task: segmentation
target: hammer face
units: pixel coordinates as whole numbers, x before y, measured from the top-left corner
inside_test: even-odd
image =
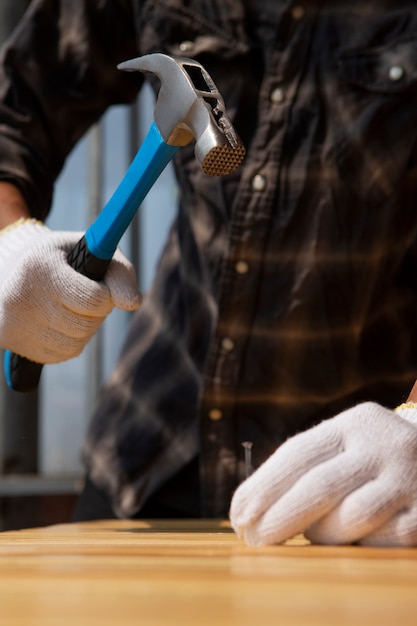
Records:
[[[218,145],[211,149],[201,161],[202,168],[205,173],[212,176],[224,176],[231,173],[233,171],[240,165],[245,155],[245,149],[241,144],[237,148],[231,149],[229,145],[224,144],[223,146]]]
[[[154,119],[165,142],[170,145],[182,146],[188,144],[194,138],[196,142],[195,154],[203,169],[209,175],[223,176],[233,171],[244,158],[245,150],[226,113],[223,99],[211,77],[202,65],[191,59],[160,54],[150,54],[122,63],[117,67],[127,70],[138,70],[155,74],[160,79],[161,85],[154,112]]]
[[[200,163],[204,172],[209,175],[214,176],[224,176],[230,173],[239,166],[245,155],[245,150],[241,142],[236,142],[233,146],[223,133],[209,127],[200,137],[196,143],[195,150],[196,157]]]

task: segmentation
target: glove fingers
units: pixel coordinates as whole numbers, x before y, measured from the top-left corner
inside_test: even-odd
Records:
[[[324,422],[317,426],[288,440],[270,457],[246,480],[238,487],[232,499],[230,511],[230,518],[233,526],[239,535],[246,528],[252,525],[254,521],[262,516],[276,502],[310,469],[339,454],[343,447],[343,442],[339,430],[330,422]]]
[[[363,470],[361,459],[348,453],[342,453],[334,458],[313,468],[305,474],[257,520],[245,529],[245,538],[250,545],[258,545],[278,543],[306,530],[309,526],[327,514],[363,482]]]
[[[379,527],[387,523],[398,511],[404,505],[404,500],[400,498],[396,490],[388,490],[381,477],[365,483],[350,494],[331,512],[312,524],[305,534],[312,543],[325,544],[348,544],[356,542],[362,537],[377,531]]]
[[[362,545],[375,546],[391,546],[404,547],[417,545],[417,504],[409,508],[405,507],[400,510],[390,519],[384,524],[377,529],[361,539],[358,543]]]
[[[133,266],[119,250],[117,250],[110,264],[103,281],[96,282],[78,273],[68,265],[67,258],[69,252],[73,246],[73,242],[60,243],[61,248],[47,252],[52,243],[47,241],[32,249],[26,260],[31,277],[42,276],[44,281],[46,276],[50,282],[48,289],[54,293],[59,301],[75,313],[86,314],[98,317],[106,317],[114,306],[129,311],[139,308],[141,301],[141,297],[137,285],[136,275]],[[76,233],[73,240],[78,241]]]
[[[113,305],[118,308],[127,311],[132,311],[138,309],[142,302],[142,296],[138,290],[136,273],[133,266],[119,250],[117,250],[104,278],[104,282],[110,290]]]
[[[36,342],[30,350],[36,350],[36,362],[44,364],[52,364],[62,362],[76,357],[80,355],[86,343],[85,338],[79,339],[66,337],[61,335],[58,335],[59,342],[50,341],[48,344],[42,343],[37,347]],[[31,355],[24,355],[25,349],[21,350],[16,350],[17,353],[30,359]],[[63,357],[63,352],[64,350],[65,357]]]
[[[0,325],[7,328],[12,320],[14,332],[10,339],[6,336],[2,338],[2,347],[41,363],[53,363],[72,358],[80,353],[84,345],[96,331],[105,319],[105,315],[98,317],[96,309],[91,316],[89,307],[83,307],[82,312],[75,312],[64,306],[56,297],[44,292],[41,285],[33,294],[33,298],[28,302],[19,295],[18,287],[16,291],[17,297],[11,292],[8,300],[4,299],[0,306]]]
[[[344,412],[312,430],[295,437],[280,448],[265,464],[237,489],[232,501],[231,522],[239,534],[243,534],[248,544],[257,545],[281,542],[302,531],[316,543],[350,543],[354,541],[369,545],[417,545],[417,515],[416,492],[417,476],[415,465],[417,443],[415,427],[389,410],[372,403],[364,403]]]
[[[98,317],[106,317],[114,306],[122,310],[131,311],[139,308],[142,298],[137,286],[136,274],[132,264],[123,256],[121,252],[117,251],[102,281],[97,282],[75,272],[67,263],[65,252],[62,256],[62,266],[54,275],[54,283],[60,296],[60,301],[73,311],[82,314],[88,314]]]
[[[102,282],[96,282],[76,272],[68,265],[64,252],[61,257],[62,262],[54,268],[49,268],[51,285],[52,285],[54,297],[57,301],[73,313],[95,317],[102,318],[106,316],[111,312],[113,305],[109,288]]]
[[[113,306],[128,311],[138,309],[142,301],[142,296],[138,290],[136,273],[134,267],[124,255],[118,247],[103,279],[100,283],[95,283],[96,286],[92,285],[90,280],[83,277],[77,280],[82,281],[84,278],[85,287],[82,291],[84,296],[89,285],[91,292],[89,301],[93,302],[97,299],[95,306],[98,306],[102,297],[105,303],[110,297],[111,305],[110,310]],[[79,240],[84,235],[81,233],[69,233],[63,232],[61,239],[59,233],[53,233],[54,240],[59,242],[60,247],[63,252],[63,259],[68,267],[67,261],[67,256]],[[73,274],[69,274],[67,278],[71,278],[71,284],[75,280]],[[107,316],[108,312],[106,313],[103,309],[103,314]],[[83,304],[81,304],[81,312],[83,309]],[[72,268],[68,268],[73,272]]]
[[[28,254],[26,259],[27,264],[22,263],[16,272],[12,270],[3,285],[2,300],[6,308],[10,306],[21,307],[29,312],[32,308],[38,314],[42,315],[42,310],[61,305],[74,312],[102,318],[107,315],[113,308],[109,288],[102,283],[95,282],[76,272],[68,265],[65,251],[57,250],[52,260],[46,257],[31,258]]]
[[[31,360],[45,364],[55,363],[78,356],[82,351],[86,343],[98,329],[105,318],[82,318],[78,316],[74,319],[73,315],[68,312],[62,311],[58,318],[59,328],[53,327],[53,323],[46,328],[41,326],[37,328],[16,326],[16,334],[12,344],[8,345],[6,340],[3,347]],[[70,321],[66,326],[65,317]]]

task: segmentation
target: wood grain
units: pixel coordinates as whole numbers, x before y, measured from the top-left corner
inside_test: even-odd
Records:
[[[301,536],[283,545],[258,548],[247,547],[231,530],[227,522],[179,521],[103,521],[0,533],[0,623],[9,626],[88,626],[128,626],[132,625],[159,626],[264,626],[307,625],[327,626],[417,625],[417,549],[383,549],[348,546],[342,547],[312,546]]]

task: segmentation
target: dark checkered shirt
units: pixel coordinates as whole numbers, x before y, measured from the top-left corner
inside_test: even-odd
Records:
[[[192,145],[178,151],[175,162],[180,192],[178,213],[160,259],[153,287],[132,321],[119,362],[104,389],[86,439],[83,457],[93,481],[111,494],[116,512],[123,517],[135,514],[151,493],[198,455],[204,516],[225,516],[232,492],[245,474],[243,441],[251,441],[255,468],[287,438],[361,400],[374,400],[391,407],[404,399],[417,376],[416,236],[417,228],[417,7],[415,0],[263,0],[137,0],[35,0],[4,51],[0,71],[0,178],[17,184],[29,202],[33,215],[43,219],[49,209],[53,183],[73,145],[110,105],[134,100],[144,76],[117,71],[117,62],[154,51],[192,57],[203,63],[222,92],[230,116],[247,149],[245,164],[225,178],[206,177],[195,160]]]

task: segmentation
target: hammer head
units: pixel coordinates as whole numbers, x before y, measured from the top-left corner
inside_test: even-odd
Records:
[[[191,59],[156,53],[129,60],[118,65],[119,69],[130,71],[140,71],[157,75],[161,84],[154,111],[154,120],[165,142],[174,146],[184,146],[195,140],[195,155],[206,174],[217,176],[227,175],[239,166],[245,155],[245,150],[226,113],[223,99],[211,77],[201,64]]]

